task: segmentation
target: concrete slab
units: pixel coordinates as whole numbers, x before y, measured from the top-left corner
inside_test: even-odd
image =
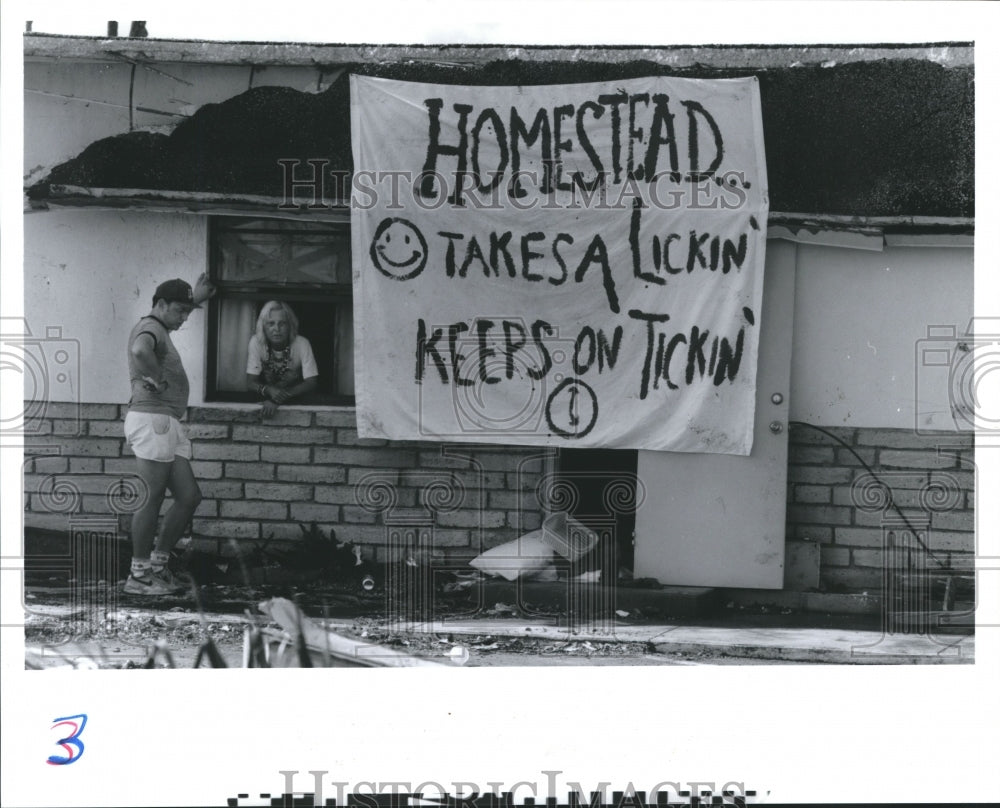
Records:
[[[974,661],[974,636],[931,637],[923,635],[890,635],[875,631],[852,631],[840,629],[730,628],[695,626],[581,626],[577,628],[510,620],[462,620],[402,624],[400,630],[418,633],[438,633],[519,637],[559,641],[644,642],[662,654],[710,654],[754,659],[843,664],[941,664],[970,663]]]
[[[563,642],[644,643],[649,651],[665,655],[698,655],[733,660],[841,664],[972,664],[975,658],[975,637],[963,635],[912,635],[828,628],[728,627],[680,625],[623,625],[615,622],[582,624],[575,626],[559,625],[555,619],[476,619],[455,618],[429,622],[407,622],[395,624],[392,628],[401,633],[505,637]],[[127,609],[113,615],[119,620],[153,615],[162,626],[169,627],[200,621],[196,613],[172,613],[153,610]],[[73,617],[78,611],[69,607],[49,606],[34,613],[34,617]],[[207,623],[241,624],[246,622],[246,617],[208,613],[204,616]],[[355,621],[348,619],[316,620],[330,629],[350,628]],[[135,654],[134,648],[120,648],[120,652],[127,655]]]
[[[501,603],[518,606],[526,614],[532,614],[533,608],[556,607],[573,614],[578,621],[585,623],[620,609],[625,611],[640,609],[659,618],[689,618],[706,616],[715,612],[721,604],[717,589],[706,587],[667,586],[644,587],[621,583],[613,587],[565,580],[554,582],[515,581],[511,582],[490,580],[483,584],[482,595],[484,604]]]
[[[837,629],[737,629],[694,627],[679,627],[656,639],[653,644],[660,653],[693,652],[716,652],[732,656],[761,659],[770,658],[790,661],[845,664],[949,664],[974,662],[974,636],[959,636],[893,635],[870,631],[848,631]]]

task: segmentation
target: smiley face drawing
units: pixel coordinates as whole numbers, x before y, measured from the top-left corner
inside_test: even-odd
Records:
[[[400,281],[412,279],[422,272],[427,262],[427,243],[419,229],[406,219],[391,217],[382,220],[376,229],[370,248],[370,256],[376,268],[389,278]]]

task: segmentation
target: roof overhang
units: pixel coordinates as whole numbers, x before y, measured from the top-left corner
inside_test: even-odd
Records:
[[[284,126],[292,155],[325,160],[332,172],[347,177],[351,172],[347,74],[353,72],[446,83],[527,84],[606,80],[653,74],[707,78],[751,74],[760,76],[771,207],[771,224],[807,232],[809,228],[925,232],[970,233],[974,220],[974,110],[973,47],[970,42],[897,45],[583,47],[357,45],[92,38],[26,34],[24,38],[26,60],[134,61],[146,65],[304,65],[337,73],[326,91],[310,94],[277,87],[258,87],[219,103],[205,105],[167,134],[136,131],[97,141],[28,190],[31,208],[76,207],[133,208],[327,217],[343,217],[346,206],[337,202],[303,211],[283,209],[275,155],[239,136],[256,127]],[[306,136],[284,122],[292,108],[301,120],[330,120],[327,130]],[[206,141],[242,144],[243,152],[233,155],[230,147],[204,155]]]

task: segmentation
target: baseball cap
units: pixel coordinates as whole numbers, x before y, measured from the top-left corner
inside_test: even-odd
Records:
[[[201,308],[200,305],[195,304],[192,287],[187,282],[182,279],[173,279],[161,283],[156,289],[153,298],[154,306],[157,299],[162,299],[168,303],[175,302],[183,303],[195,308]]]

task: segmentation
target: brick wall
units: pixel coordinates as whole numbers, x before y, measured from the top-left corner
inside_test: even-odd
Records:
[[[431,544],[453,557],[472,558],[483,547],[496,546],[540,525],[542,515],[537,492],[542,475],[542,451],[527,448],[483,447],[359,439],[353,411],[284,410],[263,424],[256,410],[200,407],[189,410],[189,432],[193,446],[192,466],[204,496],[193,521],[193,536],[203,549],[222,553],[230,538],[242,541],[293,541],[302,537],[301,524],[336,530],[337,539],[366,545],[368,555],[382,561],[387,553],[386,537],[391,534],[406,544]],[[143,491],[131,453],[122,436],[123,406],[51,404],[30,424],[24,463],[25,526],[66,531],[72,519],[95,517],[117,518],[124,534]]]
[[[788,481],[787,536],[789,555],[819,557],[818,588],[830,592],[881,590],[884,545],[890,534],[897,545],[904,542],[921,550],[910,534],[911,526],[930,550],[921,561],[930,570],[969,570],[974,552],[974,499],[975,475],[973,436],[967,433],[916,434],[911,430],[822,427],[844,443],[805,425],[792,425],[790,432]],[[808,543],[818,548],[819,553],[794,553]]]
[[[189,411],[194,466],[204,497],[193,522],[193,535],[207,549],[220,553],[230,538],[248,542],[297,540],[303,524],[335,529],[338,538],[367,545],[369,556],[384,560],[389,534],[400,536],[404,543],[430,543],[454,558],[467,558],[541,524],[542,451],[532,449],[363,440],[357,436],[352,410],[314,412],[287,408],[263,425],[255,410],[201,407]],[[787,587],[840,592],[868,591],[882,586],[883,541],[890,530],[899,536],[916,527],[933,554],[927,566],[969,570],[974,549],[974,469],[972,435],[915,435],[912,431],[835,427],[825,428],[849,446],[804,425],[790,430],[787,523],[788,557],[808,569]],[[25,526],[65,531],[73,518],[116,518],[124,534],[142,493],[132,457],[121,433],[123,411],[118,405],[49,404],[29,426],[24,468]],[[887,491],[910,525],[890,506]]]

